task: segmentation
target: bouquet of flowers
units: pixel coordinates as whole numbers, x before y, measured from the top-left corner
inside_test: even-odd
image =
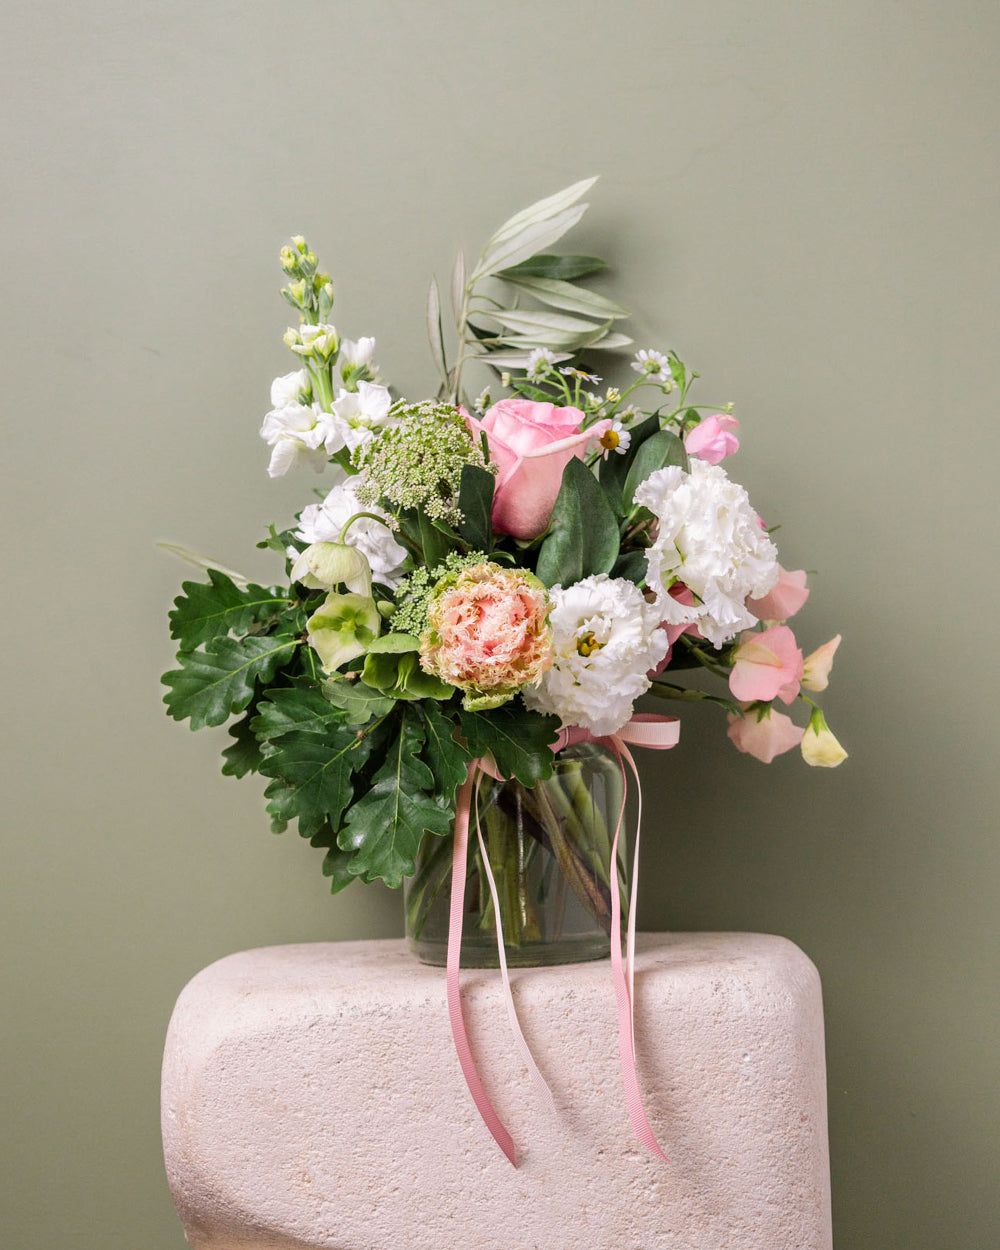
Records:
[[[187,552],[206,577],[185,584],[169,618],[179,667],[165,675],[167,713],[196,729],[232,721],[222,771],[231,776],[261,773],[275,831],[296,820],[300,834],[325,851],[323,869],[335,893],[357,879],[397,886],[414,872],[419,852],[450,844],[460,792],[475,760],[529,793],[552,775],[567,732],[607,741],[631,722],[638,696],[715,703],[725,714],[734,747],[767,762],[798,744],[807,763],[833,767],[845,757],[811,695],[825,688],[839,635],[805,658],[788,623],[808,597],[805,572],[783,570],[767,527],[722,463],[739,447],[732,408],[701,404],[692,395],[697,377],[673,351],[637,350],[622,384],[603,388],[593,364],[601,353],[629,350],[633,342],[616,328],[628,312],[586,284],[604,262],[549,250],[582,216],[591,178],[516,213],[492,236],[470,269],[460,254],[450,283],[454,330],[445,337],[438,285],[431,283],[426,320],[441,384],[436,396],[408,401],[379,377],[373,337],[345,338],[331,322],[334,288],[301,236],[281,251],[285,299],[299,315],[284,337],[298,367],[274,380],[262,429],[272,477],[305,467],[327,474],[327,484],[289,526],[262,540],[284,561],[285,578],[267,587]],[[592,913],[606,916],[615,889],[543,812],[525,810],[528,832],[553,853]],[[506,909],[509,941],[530,925],[515,894]],[[472,366],[494,380],[473,399],[462,388]],[[559,800],[565,813],[582,810],[568,781]],[[797,703],[808,708],[803,725],[778,708]]]

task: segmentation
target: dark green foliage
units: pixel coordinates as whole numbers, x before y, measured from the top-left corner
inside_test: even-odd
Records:
[[[593,474],[578,458],[572,458],[564,469],[560,491],[551,517],[549,534],[540,547],[536,571],[538,577],[547,586],[573,584],[592,574],[609,573],[614,565],[619,549],[618,524],[604,493]]]

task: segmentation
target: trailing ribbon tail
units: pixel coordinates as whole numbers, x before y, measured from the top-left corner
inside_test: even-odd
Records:
[[[469,766],[466,780],[458,790],[455,826],[446,976],[448,1009],[458,1059],[472,1098],[486,1126],[512,1165],[517,1168],[517,1155],[513,1140],[499,1118],[482,1085],[470,1047],[465,1027],[460,994],[460,964],[470,808],[475,774],[478,770],[478,763],[474,760]]]

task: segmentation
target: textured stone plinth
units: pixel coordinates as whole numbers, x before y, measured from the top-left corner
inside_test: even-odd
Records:
[[[514,993],[526,1036],[560,1106],[558,1118],[539,1105],[512,1046],[496,971],[462,972],[466,1019],[485,1085],[519,1149],[521,1165],[515,1172],[491,1139],[469,1096],[455,1055],[447,1016],[444,971],[418,965],[399,940],[274,947],[229,956],[201,972],[182,992],[170,1025],[163,1070],[163,1130],[168,1180],[189,1241],[194,1247],[355,1250],[828,1250],[831,1245],[822,1006],[817,971],[796,946],[778,937],[741,934],[642,935],[636,973],[636,1040],[647,1113],[671,1162],[654,1159],[631,1136],[620,1079],[616,1014],[609,962],[513,971]]]

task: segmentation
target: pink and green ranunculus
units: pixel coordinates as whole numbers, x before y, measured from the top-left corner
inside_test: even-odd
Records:
[[[536,685],[553,661],[551,630],[547,619],[549,604],[546,589],[539,579],[526,570],[505,568],[492,562],[484,562],[442,577],[428,603],[428,628],[420,637],[420,656],[423,669],[464,692],[463,706],[472,711],[499,707],[526,686]]]

